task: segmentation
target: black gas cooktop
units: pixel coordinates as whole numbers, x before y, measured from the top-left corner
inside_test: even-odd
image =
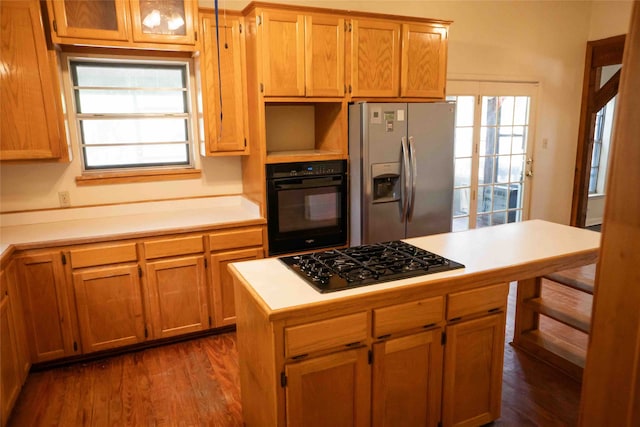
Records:
[[[464,265],[401,241],[390,241],[381,243],[371,244],[337,250],[329,250],[300,255],[282,257],[278,258],[320,292],[325,293],[384,282],[462,268]]]

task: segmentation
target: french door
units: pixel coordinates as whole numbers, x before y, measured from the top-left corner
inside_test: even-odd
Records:
[[[449,81],[447,100],[456,100],[455,160],[454,198],[452,229],[458,231],[520,221],[528,218],[530,189],[533,173],[532,134],[537,84],[457,81]]]

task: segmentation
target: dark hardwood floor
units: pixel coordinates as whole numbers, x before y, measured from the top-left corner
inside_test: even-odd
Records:
[[[8,425],[12,427],[35,426],[216,426],[242,426],[235,333],[221,334],[140,351],[97,361],[76,364],[30,374],[18,400]],[[536,360],[507,344],[505,348],[502,417],[491,425],[498,426],[575,426],[577,422],[580,396],[580,384],[554,368]],[[510,295],[506,337],[508,343],[512,337],[515,287],[512,283]]]

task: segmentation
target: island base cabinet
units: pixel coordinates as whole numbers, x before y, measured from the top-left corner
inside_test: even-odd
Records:
[[[457,426],[455,427],[478,426],[491,422],[500,417],[502,374],[505,329],[505,317],[504,312],[451,325],[446,327],[446,341],[444,361],[443,404],[442,420],[444,427]]]
[[[298,363],[290,364],[285,367],[286,379],[286,426],[291,427],[357,427],[370,425],[370,366],[368,362],[368,349],[363,347],[311,359]]]
[[[146,335],[143,317],[139,272],[137,265],[120,265],[110,267],[81,270],[73,273],[73,280],[77,305],[83,351],[87,353],[133,344],[144,340]]]
[[[443,330],[439,328],[434,330],[380,342],[373,345],[372,421],[373,427],[402,427],[406,426],[421,427],[436,427],[440,421],[443,349],[441,337]]]

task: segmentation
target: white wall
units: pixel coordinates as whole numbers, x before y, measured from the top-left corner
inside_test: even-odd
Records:
[[[450,34],[448,77],[538,81],[540,86],[535,134],[535,178],[531,206],[531,217],[565,223],[569,221],[585,48],[587,39],[609,32],[613,35],[626,32],[631,2],[547,1],[408,1],[391,0],[377,1],[298,1],[279,1],[292,4],[454,20]],[[57,191],[69,190],[73,205],[82,205],[203,195],[236,193],[241,191],[240,163],[237,158],[203,159],[203,180],[88,187],[76,187],[74,179],[79,173],[79,164],[63,165],[2,165],[2,211],[55,207],[58,203]],[[218,4],[231,10],[244,8],[249,1],[222,1]],[[213,7],[213,0],[199,0],[202,7]],[[546,149],[540,148],[543,137],[549,142]]]

